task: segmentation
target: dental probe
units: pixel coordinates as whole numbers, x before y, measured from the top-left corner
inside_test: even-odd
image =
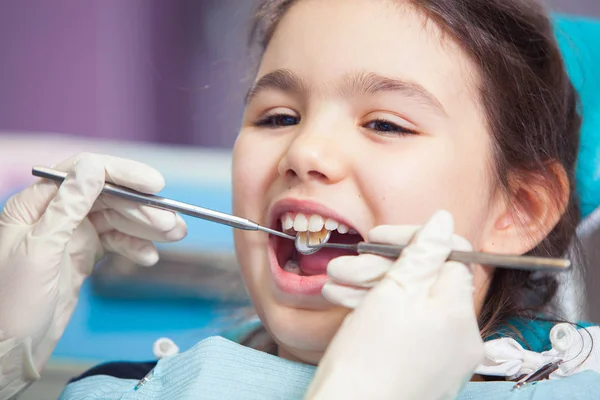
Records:
[[[494,266],[499,268],[534,271],[567,271],[571,266],[570,260],[566,259],[511,255],[476,252],[456,251],[452,251],[447,260],[469,264],[473,263]],[[322,248],[336,248],[354,251],[360,254],[365,253],[374,254],[394,259],[399,257],[401,253],[406,246],[363,242],[352,244],[342,244],[336,243],[322,242],[317,245],[306,244],[305,246],[314,252]]]
[[[260,231],[291,240],[295,240],[295,237],[260,225],[250,220],[221,212],[216,211],[153,195],[143,193],[117,185],[109,183],[105,183],[102,193],[115,196],[135,202],[154,207],[177,212],[197,218],[230,226],[238,229],[256,231]],[[66,178],[67,173],[49,168],[41,167],[36,166],[32,168],[32,175],[43,178],[61,182]]]

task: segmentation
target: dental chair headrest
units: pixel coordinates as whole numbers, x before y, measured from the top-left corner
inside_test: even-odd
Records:
[[[577,190],[581,201],[582,217],[590,215],[594,210],[600,206],[600,45],[600,20],[590,19],[560,15],[554,16],[556,35],[571,78],[581,97],[583,117],[583,123],[577,169]]]

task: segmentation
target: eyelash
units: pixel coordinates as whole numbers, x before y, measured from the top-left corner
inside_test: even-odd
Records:
[[[370,129],[385,135],[398,135],[402,136],[413,135],[417,134],[417,132],[403,127],[397,124],[387,120],[379,118],[372,120],[362,126],[366,128]],[[377,124],[389,126],[387,129],[378,129],[374,127],[368,127],[373,124]]]
[[[370,129],[385,135],[414,135],[418,133],[416,132],[384,119],[377,118],[363,125],[364,128]],[[297,125],[300,121],[299,118],[292,115],[281,113],[269,115],[254,123],[255,126],[260,127],[266,127],[272,129],[277,129],[289,126]],[[285,118],[296,120],[295,123],[287,124],[281,120]],[[374,127],[370,127],[368,126],[376,123]],[[380,129],[375,128],[378,123]],[[384,127],[380,126],[384,124]]]
[[[268,115],[253,124],[258,127],[266,127],[272,129],[276,129],[296,125],[300,122],[299,118],[289,114],[277,113],[279,114]],[[286,124],[278,123],[284,118],[288,118],[298,120],[293,124]]]

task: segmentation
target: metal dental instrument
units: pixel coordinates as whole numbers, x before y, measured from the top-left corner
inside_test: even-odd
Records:
[[[513,389],[518,389],[526,385],[539,382],[540,381],[548,379],[552,373],[559,369],[562,360],[559,360],[546,364],[537,370],[519,380],[513,387]]]
[[[172,211],[209,221],[230,226],[234,228],[245,230],[260,231],[291,240],[295,240],[295,236],[289,235],[260,225],[250,220],[224,213],[188,204],[154,195],[145,194],[131,189],[109,183],[105,183],[102,193],[123,198],[135,202],[154,207]],[[34,176],[61,182],[66,178],[67,173],[49,168],[35,166],[31,171]]]
[[[308,236],[305,242],[301,234],[298,234],[295,238],[295,244],[296,250],[300,253],[304,255],[310,255],[315,253],[321,249],[323,244],[328,242],[332,232],[328,230],[326,236],[321,240],[319,245],[315,246],[308,244]]]
[[[499,268],[535,271],[567,271],[571,266],[570,260],[565,259],[510,255],[476,252],[452,251],[449,256],[448,260],[470,264],[471,263],[495,266]],[[354,244],[348,244],[330,243],[324,241],[317,245],[305,244],[299,248],[297,243],[296,248],[302,253],[301,248],[308,247],[312,252],[325,248],[336,248],[354,251],[360,254],[365,253],[369,253],[391,258],[398,258],[403,250],[406,246],[361,242]],[[298,243],[298,237],[295,242]]]

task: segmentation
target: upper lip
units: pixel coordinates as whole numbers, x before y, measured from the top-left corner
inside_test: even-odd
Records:
[[[361,234],[360,230],[349,222],[346,218],[321,203],[309,199],[291,198],[285,198],[278,201],[272,205],[269,211],[269,219],[271,228],[276,229],[278,219],[286,212],[291,212],[300,213],[308,215],[316,214],[326,218],[332,219],[339,223],[347,226],[351,229]]]

